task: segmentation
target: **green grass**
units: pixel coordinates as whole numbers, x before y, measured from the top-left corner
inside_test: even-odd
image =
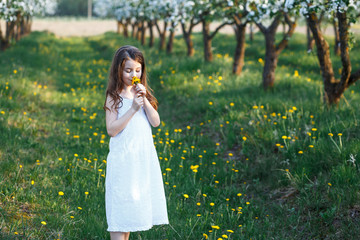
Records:
[[[233,36],[217,35],[213,42],[215,58],[211,64],[203,62],[201,34],[194,34],[196,53],[192,58],[186,57],[184,41],[179,37],[175,38],[174,53],[169,55],[154,48],[143,47],[135,40],[123,38],[113,33],[87,38],[56,38],[51,34],[34,32],[0,55],[0,188],[0,239],[109,239],[105,215],[104,184],[109,139],[106,133],[103,106],[108,71],[114,51],[121,45],[132,44],[144,51],[151,85],[159,102],[159,111],[162,123],[153,133],[163,173],[167,200],[170,225],[155,227],[149,231],[131,234],[131,239],[205,239],[205,234],[211,239],[244,239],[348,239],[360,234],[359,175],[360,130],[359,125],[360,89],[358,85],[350,87],[337,107],[328,108],[322,102],[322,82],[316,55],[306,53],[304,35],[296,34],[280,58],[273,90],[265,91],[261,88],[262,65],[258,60],[264,56],[264,39],[259,33],[253,42],[247,42],[246,61],[243,74],[239,77],[230,74],[235,43]],[[360,68],[360,49],[358,43],[352,51],[353,70]],[[335,71],[341,66],[340,59],[334,58]],[[355,162],[348,161],[355,155]]]

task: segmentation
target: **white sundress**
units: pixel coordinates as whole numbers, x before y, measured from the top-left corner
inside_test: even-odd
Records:
[[[109,150],[107,160],[105,186],[105,199],[106,215],[108,226],[107,232],[131,232],[149,230],[153,225],[168,224],[168,220],[167,209],[162,176],[157,154],[153,140],[151,127],[143,108],[141,107],[133,116],[124,129],[114,137],[110,137]],[[118,113],[118,119],[131,108],[133,100],[131,99],[123,98],[122,105]]]

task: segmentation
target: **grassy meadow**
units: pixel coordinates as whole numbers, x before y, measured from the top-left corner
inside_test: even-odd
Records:
[[[197,239],[351,239],[360,234],[360,167],[358,161],[360,157],[360,89],[359,84],[349,87],[338,106],[329,108],[322,103],[323,87],[316,53],[307,53],[305,36],[297,33],[281,55],[276,73],[275,88],[265,92],[261,86],[263,59],[265,51],[263,36],[257,33],[253,42],[247,41],[246,62],[242,76],[234,76],[231,72],[235,40],[232,35],[217,35],[213,41],[214,61],[210,63],[203,62],[202,35],[194,34],[196,53],[191,59],[186,56],[185,45],[181,37],[175,38],[174,51],[171,55],[153,48],[143,47],[135,39],[126,39],[112,32],[93,37],[58,38],[46,32],[33,32],[0,55],[0,239],[110,239],[106,224],[104,190],[109,137],[106,132],[103,106],[108,72],[113,54],[118,47],[127,44],[137,46],[144,52],[150,83],[159,102],[159,111],[162,123],[152,131],[163,174],[170,225],[157,226],[146,232],[131,233],[130,239],[174,240]],[[357,42],[352,50],[353,69],[360,69],[360,46]],[[340,59],[334,56],[333,61],[337,75],[341,64]]]

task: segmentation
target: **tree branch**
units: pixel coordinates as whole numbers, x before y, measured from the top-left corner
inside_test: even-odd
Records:
[[[346,12],[342,13],[338,11],[335,16],[338,18],[338,25],[340,38],[340,42],[341,58],[343,69],[342,67],[341,78],[339,85],[338,83],[337,88],[336,87],[337,92],[342,92],[348,87],[348,83],[351,73],[351,65],[349,53],[348,40],[348,28]]]
[[[348,82],[348,86],[349,86],[353,84],[358,80],[360,80],[360,69],[354,73],[351,74]]]
[[[291,20],[288,14],[286,13],[284,13],[285,22],[288,24],[289,28],[288,32],[286,34],[283,38],[281,42],[276,46],[276,53],[278,54],[287,46],[289,39],[293,34],[296,27],[296,22],[291,21]]]
[[[260,30],[263,34],[266,34],[267,29],[265,27],[262,23],[259,23],[255,22],[255,23]]]
[[[159,35],[161,35],[161,29],[160,28],[157,20],[155,20],[155,24],[156,28],[158,31]]]
[[[213,33],[209,36],[209,39],[212,39],[221,28],[227,25],[230,25],[234,23],[230,23],[226,22],[217,27]]]

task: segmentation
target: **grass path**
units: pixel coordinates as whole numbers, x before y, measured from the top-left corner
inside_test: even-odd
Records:
[[[154,49],[139,47],[144,51],[148,66],[150,83],[159,101],[159,111],[162,121],[161,127],[152,130],[163,173],[171,225],[154,227],[151,231],[131,234],[133,239],[344,239],[359,235],[359,188],[360,178],[357,160],[360,152],[359,104],[360,94],[358,85],[350,87],[338,108],[328,109],[322,103],[322,83],[315,54],[306,54],[304,36],[297,33],[280,59],[275,89],[265,93],[260,87],[264,50],[262,37],[257,34],[254,43],[248,43],[245,71],[241,77],[231,75],[232,54],[234,43],[232,36],[220,35],[214,39],[215,60],[210,64],[202,62],[201,35],[195,34],[196,55],[188,59],[184,52],[185,46],[181,38],[176,38],[174,52],[171,56]],[[109,138],[106,134],[103,106],[107,74],[114,51],[121,45],[128,44],[139,46],[137,41],[122,38],[113,33],[86,38],[78,37],[59,39],[50,34],[34,32],[0,55],[0,188],[0,239],[108,239],[104,205],[104,185]],[[359,68],[359,54],[353,54],[354,69]],[[340,66],[340,60],[333,58],[337,70]],[[360,52],[357,44],[352,51]]]

